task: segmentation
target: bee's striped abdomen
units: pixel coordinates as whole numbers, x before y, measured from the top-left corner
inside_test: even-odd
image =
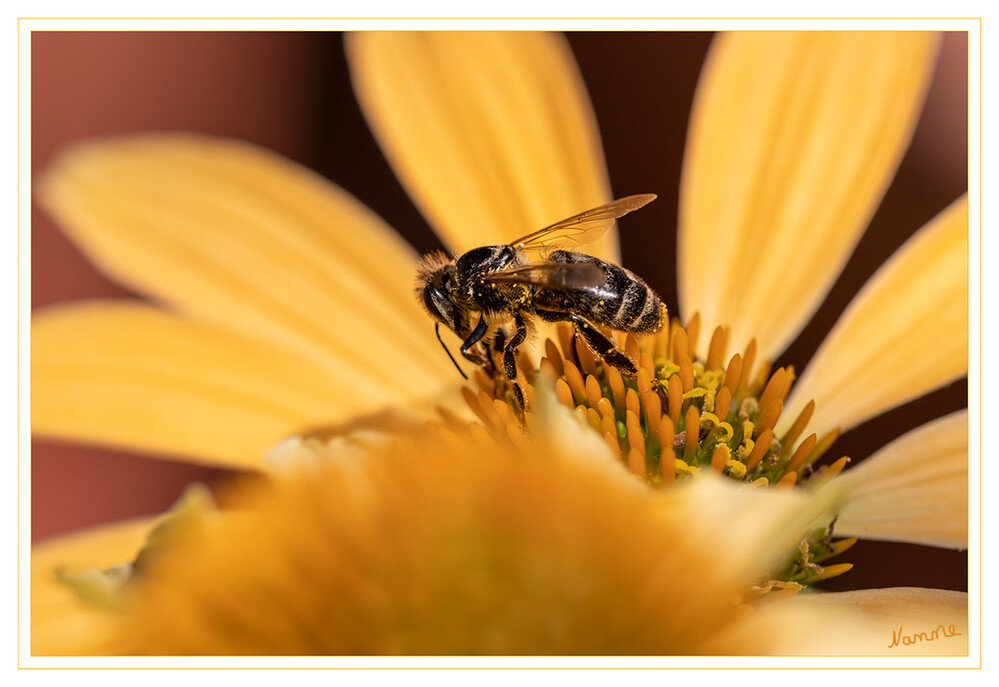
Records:
[[[586,254],[567,251],[555,251],[548,257],[548,261],[570,263],[585,262],[597,265],[603,270],[604,280],[602,284],[563,291],[548,291],[539,294],[536,303],[539,307],[586,313],[586,317],[595,323],[620,331],[639,332],[653,332],[661,330],[666,322],[666,310],[656,293],[638,276],[626,269]]]

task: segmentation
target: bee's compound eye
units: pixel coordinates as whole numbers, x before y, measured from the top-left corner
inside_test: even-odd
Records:
[[[448,293],[437,286],[429,283],[424,292],[424,303],[428,311],[433,318],[446,325],[451,328],[453,324],[453,305],[448,297]]]
[[[423,297],[424,305],[432,317],[441,321],[444,320],[437,305],[437,301],[441,296],[438,289],[432,284],[428,283],[423,292]]]

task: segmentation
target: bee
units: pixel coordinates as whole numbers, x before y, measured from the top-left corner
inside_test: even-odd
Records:
[[[621,198],[573,216],[529,234],[509,244],[473,248],[456,259],[440,251],[425,255],[418,264],[416,295],[434,321],[437,338],[463,377],[467,377],[441,338],[439,325],[444,324],[463,341],[459,349],[465,360],[498,372],[493,356],[501,357],[502,373],[513,389],[515,408],[522,417],[525,397],[517,381],[517,353],[536,321],[571,323],[575,332],[602,361],[630,377],[637,377],[638,365],[615,345],[597,326],[624,332],[649,333],[659,332],[668,322],[667,308],[656,293],[638,276],[622,267],[567,247],[579,248],[603,236],[620,217],[644,206],[657,197],[652,193]]]

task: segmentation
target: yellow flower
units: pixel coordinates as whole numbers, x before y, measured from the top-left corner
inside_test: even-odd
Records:
[[[792,622],[794,606],[769,612],[734,603],[762,571],[763,562],[780,555],[821,508],[799,495],[744,490],[711,480],[665,494],[648,489],[612,466],[599,443],[556,446],[534,441],[515,454],[485,436],[461,438],[430,432],[385,449],[345,455],[339,448],[299,447],[300,452],[313,454],[308,469],[242,493],[232,512],[176,545],[166,547],[137,580],[125,632],[140,654],[250,654],[619,655],[784,653],[810,646],[791,633],[776,631],[780,622]],[[732,526],[736,514],[758,523],[749,534]]]
[[[81,146],[64,156],[45,186],[46,203],[104,271],[168,307],[98,303],[60,308],[35,318],[32,334],[32,423],[39,434],[114,444],[239,467],[266,468],[261,456],[282,437],[373,416],[371,423],[396,425],[411,415],[378,415],[392,408],[420,409],[454,397],[454,373],[432,336],[411,336],[430,327],[411,294],[413,251],[349,195],[301,170],[249,146],[192,136],[147,136]],[[699,308],[707,326],[728,325],[732,347],[744,351],[755,336],[760,359],[772,360],[806,322],[855,245],[906,144],[932,63],[933,38],[919,34],[754,34],[723,35],[709,58],[692,121],[682,194],[679,270],[682,312]],[[377,136],[408,191],[451,249],[501,242],[610,198],[597,132],[583,88],[564,43],[549,36],[518,34],[375,34],[354,36],[348,46],[358,95]],[[967,319],[966,303],[967,203],[965,198],[916,235],[852,305],[786,401],[795,409],[816,398],[815,432],[845,429],[967,372]],[[963,414],[927,429],[947,447],[909,437],[885,448],[886,458],[871,459],[868,479],[842,479],[855,495],[842,517],[872,535],[871,503],[893,502],[912,486],[895,477],[914,474],[912,457],[934,459],[949,479],[921,482],[927,505],[953,504],[942,515],[920,507],[875,535],[959,546],[966,515],[967,445]],[[133,557],[142,536],[129,527],[108,556],[101,534],[70,552],[56,542],[33,556],[35,653],[65,650],[54,631],[99,645],[104,634],[78,634],[88,621],[71,612],[76,601],[50,581],[57,563],[104,567]],[[966,597],[911,590],[868,596],[862,606],[902,613],[933,595],[919,622],[957,618],[967,641]],[[921,346],[939,327],[955,333],[930,357]],[[824,596],[823,604],[857,605],[857,594]],[[613,237],[592,249],[600,256],[617,258]],[[703,651],[703,633],[675,651]],[[946,533],[926,536],[929,520],[945,523]],[[954,644],[921,646],[926,651],[954,652]],[[854,651],[891,653],[868,645]],[[661,498],[643,490],[639,500]],[[455,644],[419,650],[448,651]]]

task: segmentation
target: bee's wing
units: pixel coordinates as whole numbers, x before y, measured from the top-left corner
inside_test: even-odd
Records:
[[[605,281],[604,271],[595,263],[560,263],[550,262],[521,265],[496,272],[487,276],[484,281],[495,283],[515,283],[528,284],[551,289],[565,290],[600,285]]]
[[[511,243],[515,249],[526,249],[557,246],[561,245],[578,247],[592,242],[604,235],[614,224],[616,219],[642,207],[656,198],[656,194],[640,194],[625,197],[586,211],[563,220],[527,235]]]

